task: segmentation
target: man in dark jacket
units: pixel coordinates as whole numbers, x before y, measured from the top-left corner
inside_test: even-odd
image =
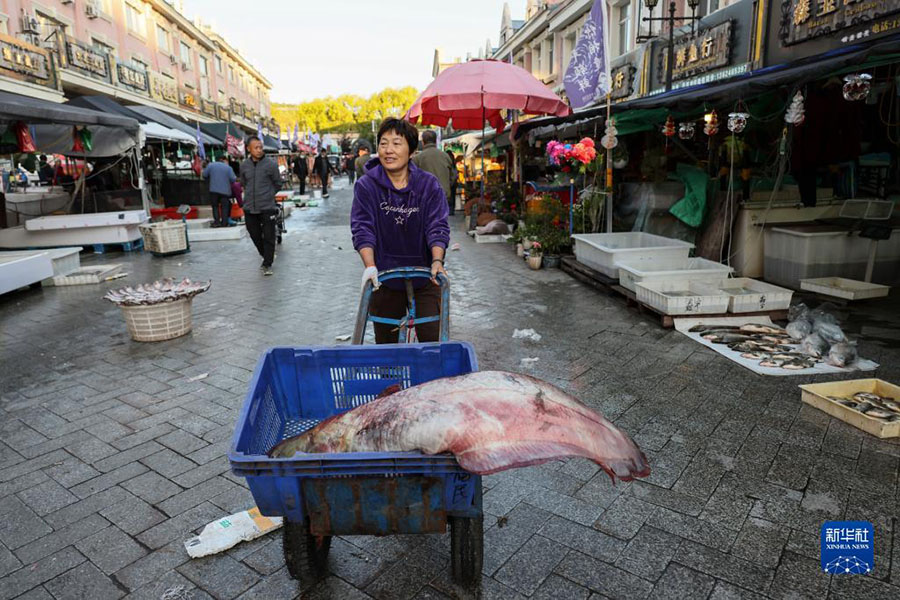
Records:
[[[355,161],[355,167],[357,179],[361,179],[365,174],[366,171],[365,166],[370,159],[370,151],[368,147],[364,145],[361,145],[358,150],[358,156]]]
[[[305,195],[306,179],[308,175],[308,166],[306,156],[305,154],[301,154],[294,158],[293,171],[299,180],[299,195]]]
[[[449,206],[451,203],[451,188],[453,180],[457,174],[454,163],[447,154],[436,147],[437,136],[433,130],[425,130],[422,134],[423,150],[412,159],[414,164],[423,170],[429,172],[437,177]]]
[[[327,157],[325,148],[321,149],[319,154],[316,158],[314,164],[314,172],[320,177],[322,184],[322,198],[328,198],[329,196],[327,187],[328,185],[328,180],[330,169],[330,164]]]
[[[281,185],[281,179],[277,165],[274,160],[265,157],[262,143],[258,137],[250,135],[246,145],[249,155],[242,163],[240,169],[240,178],[243,188],[244,211],[247,230],[263,261],[261,267],[265,275],[271,275],[276,242],[276,226],[278,207],[274,198]]]
[[[227,165],[227,156],[223,153],[217,160],[207,165],[202,172],[202,177],[209,181],[209,189],[213,220],[211,227],[227,227],[230,220],[232,191],[231,184],[236,181],[234,171]]]

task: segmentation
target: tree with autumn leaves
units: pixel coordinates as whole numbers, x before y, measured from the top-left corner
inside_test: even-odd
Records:
[[[418,96],[418,91],[410,86],[400,88],[386,88],[366,98],[351,94],[317,99],[297,104],[272,104],[272,115],[283,131],[292,131],[295,123],[299,125],[300,131],[326,133],[357,131],[363,134],[371,134],[371,122],[376,120],[376,125],[388,117],[399,117],[409,108]]]

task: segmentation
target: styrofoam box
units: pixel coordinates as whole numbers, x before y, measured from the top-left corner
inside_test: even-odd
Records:
[[[25,229],[29,231],[36,231],[101,227],[136,225],[148,220],[147,214],[142,210],[82,214],[45,216],[25,221]]]
[[[44,252],[33,254],[29,256],[5,256],[0,252],[0,295],[19,288],[31,285],[53,276],[53,268],[49,254]]]
[[[7,257],[15,256],[24,257],[31,256],[37,254],[47,254],[50,258],[53,270],[53,276],[65,275],[77,270],[80,266],[80,257],[81,247],[63,247],[40,250],[27,250],[5,251],[0,254],[0,256]]]
[[[668,315],[705,314],[717,314],[726,313],[731,298],[728,294],[709,285],[694,281],[672,281],[643,282],[635,284],[635,289],[637,300],[658,310]]]
[[[618,262],[622,260],[634,261],[657,258],[687,258],[693,244],[679,240],[642,232],[618,232],[608,233],[579,234],[572,236],[575,241],[575,254],[577,261],[612,278],[618,278]]]
[[[733,271],[732,267],[702,258],[651,258],[634,261],[620,261],[619,266],[619,279],[621,285],[632,292],[636,291],[635,284],[643,282],[673,281],[716,281],[727,277]]]
[[[796,289],[800,288],[800,280],[827,277],[857,277],[866,271],[871,241],[854,234],[848,236],[846,229],[824,225],[804,225],[800,226],[765,228],[764,248],[764,276],[767,281]],[[895,229],[889,239],[878,242],[873,280],[885,284],[893,284],[900,280],[900,229]]]
[[[731,278],[718,281],[705,282],[703,283],[714,291],[723,292],[730,296],[728,311],[734,313],[739,313],[775,310],[784,310],[790,307],[793,292],[794,291],[749,278]]]
[[[851,300],[859,300],[887,296],[891,287],[882,285],[838,277],[830,277],[828,278],[806,279],[801,280],[801,289],[830,296]]]

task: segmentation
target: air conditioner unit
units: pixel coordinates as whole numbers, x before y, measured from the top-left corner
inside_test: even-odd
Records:
[[[85,5],[85,13],[88,19],[97,19],[100,15],[100,8],[97,3],[93,2],[87,2]]]
[[[188,63],[184,62],[182,62],[181,65],[181,67],[183,71],[187,71],[190,70],[190,66]]]
[[[171,65],[176,65],[178,61],[177,60],[176,56],[173,54],[169,57]]]
[[[35,17],[31,16],[26,13],[22,15],[21,22],[21,29],[22,33],[31,34],[40,34],[40,23]]]

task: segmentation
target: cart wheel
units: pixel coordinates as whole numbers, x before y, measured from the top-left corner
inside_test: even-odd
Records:
[[[288,571],[292,578],[299,580],[304,583],[312,583],[324,578],[327,574],[327,559],[331,543],[331,536],[315,536],[310,534],[308,523],[302,523],[290,522],[285,520],[283,526],[283,554]]]
[[[451,541],[451,572],[454,582],[466,588],[476,587],[481,578],[483,562],[483,516],[473,518],[449,516]]]
[[[282,244],[282,235],[280,234],[278,234],[276,238],[277,244]]]

